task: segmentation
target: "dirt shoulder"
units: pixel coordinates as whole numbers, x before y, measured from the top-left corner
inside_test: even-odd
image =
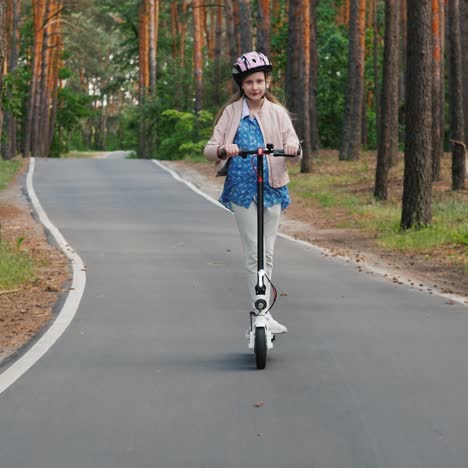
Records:
[[[468,305],[468,278],[461,267],[455,267],[449,262],[443,249],[409,254],[403,252],[383,250],[376,242],[375,237],[358,229],[338,229],[331,227],[318,208],[303,206],[298,201],[293,199],[290,207],[285,211],[280,224],[280,232],[294,238],[308,242],[325,249],[324,255],[344,257],[355,264],[358,271],[362,271],[366,267],[372,271],[377,271],[394,283],[408,285],[432,295],[437,291],[448,296],[447,301],[451,302],[450,295],[458,296]],[[213,163],[195,163],[188,161],[163,161],[164,165],[180,174],[183,178],[191,182],[201,190],[217,200],[225,178],[215,177]]]
[[[25,160],[20,172],[12,183],[4,190],[0,192],[1,240],[15,246],[18,238],[25,237],[20,249],[28,251],[34,260],[35,268],[35,280],[9,291],[0,291],[0,366],[20,348],[27,343],[41,331],[52,320],[54,315],[53,311],[60,294],[66,291],[66,285],[70,277],[68,262],[62,252],[48,243],[42,224],[34,219],[29,203],[23,191],[24,183],[29,161]]]

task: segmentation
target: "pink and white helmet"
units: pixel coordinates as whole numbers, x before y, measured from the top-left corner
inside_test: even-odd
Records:
[[[233,78],[240,87],[243,78],[249,74],[260,71],[266,71],[271,72],[273,67],[267,56],[260,52],[253,51],[244,54],[237,59],[232,68],[232,74]]]

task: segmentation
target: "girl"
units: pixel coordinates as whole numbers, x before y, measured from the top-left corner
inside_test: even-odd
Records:
[[[240,149],[255,149],[271,142],[278,149],[283,148],[287,155],[296,155],[300,147],[299,141],[287,111],[269,91],[271,79],[272,65],[267,56],[254,51],[244,54],[238,58],[232,68],[232,75],[238,87],[238,92],[224,108],[219,112],[213,133],[203,152],[208,160],[219,161],[218,175],[228,175],[219,201],[234,213],[241,238],[248,277],[248,284],[253,306],[255,300],[255,290],[257,271],[257,233],[256,174],[249,158],[234,157],[239,154]],[[290,200],[287,187],[288,177],[285,158],[265,155],[264,174],[264,202],[265,270],[267,275],[271,280],[274,247],[279,225],[280,213],[289,205]],[[287,333],[287,328],[267,313],[268,327],[273,334]],[[302,157],[302,153],[294,158],[287,158],[296,161]],[[270,288],[268,284],[267,299],[270,303]]]

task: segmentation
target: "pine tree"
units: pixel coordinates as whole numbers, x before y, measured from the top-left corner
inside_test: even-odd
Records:
[[[377,158],[376,175],[374,195],[378,200],[386,200],[388,197],[388,178],[391,162],[398,150],[398,109],[399,95],[398,91],[399,67],[399,40],[400,0],[386,0],[385,5],[385,25],[383,75],[381,102],[382,106],[380,120],[379,136]]]
[[[359,160],[360,152],[362,126],[361,128],[363,103],[364,81],[365,31],[365,22],[366,0],[351,0],[350,5],[349,38],[349,50],[348,73],[346,95],[345,113],[344,117],[342,141],[339,154],[339,160]]]
[[[460,4],[459,0],[448,0],[448,7],[449,51],[450,52],[449,67],[450,71],[449,74],[450,84],[449,88],[450,100],[450,123],[452,147],[452,190],[458,190],[463,189],[465,185],[466,161],[466,152],[464,130],[463,98],[462,87],[462,61],[461,42],[460,19]]]
[[[405,149],[404,187],[403,194],[401,228],[408,229],[412,227],[419,228],[429,225],[431,221],[432,182],[432,65],[433,67],[431,26],[432,18],[432,0],[407,0],[407,17],[408,21],[407,42],[406,98],[407,108],[407,115]]]
[[[7,4],[6,0],[0,0],[0,91],[4,90],[2,82],[4,71],[5,59],[7,56],[7,39],[6,35],[7,23]],[[0,102],[0,138],[2,133],[1,131],[3,127],[3,110]]]
[[[442,78],[441,58],[443,53],[442,49],[441,26],[441,11],[444,7],[443,0],[432,0],[433,20],[432,18],[433,51],[433,97],[432,112],[433,116],[432,129],[432,140],[433,144],[432,161],[432,178],[434,182],[440,179],[440,173],[441,159],[443,155],[443,135],[440,123],[441,119],[441,115],[444,111],[444,107],[445,101],[442,93],[443,89]]]

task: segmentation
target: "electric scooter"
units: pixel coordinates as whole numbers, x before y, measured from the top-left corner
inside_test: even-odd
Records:
[[[256,312],[250,312],[250,329],[248,332],[249,348],[255,353],[257,369],[264,369],[266,365],[268,350],[272,349],[275,337],[268,328],[268,321],[265,314],[273,307],[277,296],[276,289],[267,276],[264,267],[264,180],[263,176],[264,168],[264,162],[263,155],[269,154],[278,157],[296,157],[291,155],[285,154],[283,150],[275,149],[272,144],[267,144],[265,148],[260,147],[254,150],[241,150],[238,155],[245,158],[249,155],[255,155],[257,162],[256,174],[257,178],[257,282],[255,288],[255,306]],[[267,293],[267,287],[266,280],[270,284],[274,297],[273,301],[268,309]]]

